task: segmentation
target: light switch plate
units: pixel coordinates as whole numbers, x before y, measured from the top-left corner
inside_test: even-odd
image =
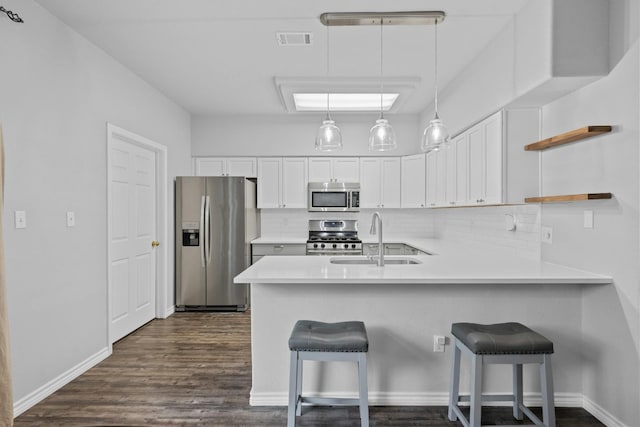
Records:
[[[433,338],[433,351],[436,352],[444,352],[445,350],[446,338],[447,337],[443,336],[434,335]]]
[[[594,218],[593,211],[591,210],[586,210],[584,211],[584,215],[583,222],[584,228],[593,228],[594,224],[593,222]]]
[[[18,229],[22,229],[27,227],[26,220],[26,211],[15,211],[14,214],[14,218],[15,228]]]
[[[74,227],[75,225],[75,214],[73,211],[69,211],[66,213],[67,223],[67,227]]]

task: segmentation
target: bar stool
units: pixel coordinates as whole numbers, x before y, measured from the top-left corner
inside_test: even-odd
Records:
[[[523,412],[534,424],[555,427],[555,416],[553,382],[550,356],[554,351],[552,342],[536,332],[519,323],[512,322],[489,325],[469,323],[453,323],[451,331],[455,339],[451,377],[448,416],[449,420],[454,421],[459,418],[465,427],[477,427],[481,425],[481,410],[482,402],[493,401],[513,401],[513,417],[518,420],[523,420]],[[513,394],[501,395],[482,395],[483,364],[511,364],[513,371]],[[523,404],[522,365],[534,363],[539,365],[544,423]],[[471,358],[471,382],[470,395],[459,396],[460,358],[461,352]],[[468,420],[462,413],[458,405],[460,401],[470,402],[470,415]]]
[[[304,402],[316,405],[359,405],[360,411],[361,426],[368,427],[369,423],[367,376],[366,354],[368,350],[368,340],[364,322],[354,321],[335,323],[328,323],[306,320],[298,320],[295,325],[288,342],[291,351],[290,360],[289,401],[287,427],[295,426],[295,415],[301,415],[301,407]],[[303,360],[330,361],[352,361],[358,363],[359,389],[359,399],[302,396]]]

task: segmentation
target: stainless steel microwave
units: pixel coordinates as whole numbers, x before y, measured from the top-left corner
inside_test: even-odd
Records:
[[[355,212],[359,211],[360,203],[360,183],[332,182],[310,182],[308,185],[308,211],[313,212]]]

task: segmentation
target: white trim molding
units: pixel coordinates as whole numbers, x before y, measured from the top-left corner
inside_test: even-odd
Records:
[[[168,307],[169,295],[169,280],[168,276],[169,256],[168,242],[171,235],[168,222],[168,154],[166,146],[107,122],[107,158],[109,158],[109,151],[112,139],[116,137],[122,140],[149,150],[156,153],[156,210],[157,238],[162,244],[157,247],[156,295],[155,308],[155,318],[166,318],[173,313],[173,306]],[[110,318],[111,314],[109,305],[107,322],[109,326],[109,342],[111,346]],[[107,225],[108,233],[107,243],[111,241],[110,221]],[[108,243],[107,251],[108,255],[107,264],[110,257],[110,248]],[[110,185],[109,175],[106,182]],[[111,269],[107,268],[108,275]],[[109,167],[106,172],[110,174]]]
[[[369,392],[369,405],[374,406],[448,406],[449,392],[420,392],[412,393],[408,392],[404,393],[392,392]],[[286,406],[288,402],[288,395],[286,392],[274,393],[254,393],[252,389],[250,396],[250,406]],[[555,407],[583,407],[584,398],[582,394],[576,393],[554,393]],[[528,406],[541,406],[542,400],[540,393],[524,393],[524,403]],[[357,392],[324,392],[313,395],[320,397],[357,398]],[[487,402],[482,406],[510,406],[509,402]]]
[[[587,397],[583,395],[583,403],[582,407],[588,412],[604,424],[609,427],[626,427],[627,425],[620,421],[613,415]]]
[[[43,400],[101,362],[111,355],[110,348],[106,347],[84,361],[73,367],[19,400],[14,402],[14,416],[15,418]]]

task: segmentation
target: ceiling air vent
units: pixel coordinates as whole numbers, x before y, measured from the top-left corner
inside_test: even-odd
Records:
[[[308,46],[312,44],[313,36],[312,32],[277,32],[276,36],[279,46]]]

